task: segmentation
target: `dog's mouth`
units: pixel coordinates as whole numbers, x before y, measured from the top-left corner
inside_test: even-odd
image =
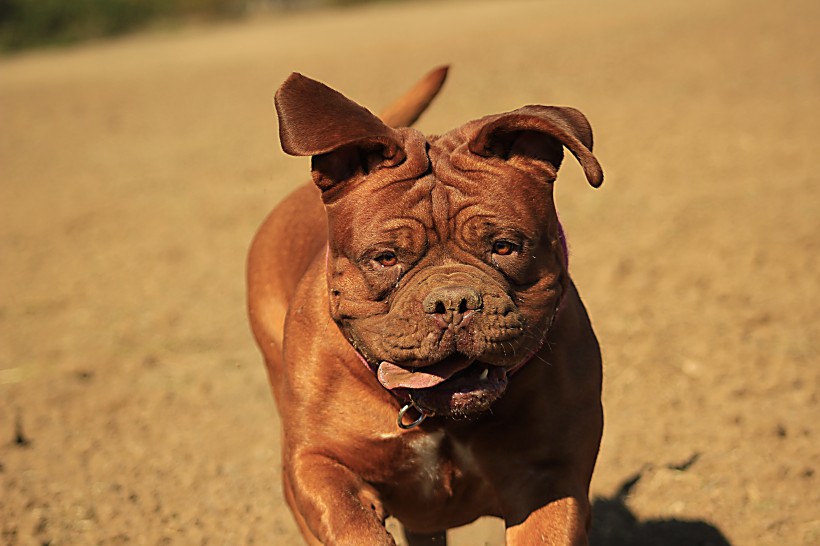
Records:
[[[400,365],[385,361],[379,365],[377,375],[380,382],[386,389],[393,390],[402,389],[408,391],[410,397],[418,408],[440,415],[458,418],[463,418],[473,416],[489,409],[490,405],[502,395],[507,385],[507,373],[503,367],[485,363],[459,353],[455,353],[438,362],[418,367],[418,363],[411,363]]]

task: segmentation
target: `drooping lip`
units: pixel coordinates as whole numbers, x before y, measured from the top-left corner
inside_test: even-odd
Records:
[[[477,361],[468,366],[447,380],[433,388],[409,389],[408,394],[415,406],[431,414],[459,418],[468,418],[482,413],[489,409],[492,404],[501,397],[506,390],[508,383],[507,369],[502,367]]]
[[[378,380],[388,390],[402,392],[399,397],[408,397],[415,407],[432,415],[448,416],[455,418],[467,418],[483,413],[505,392],[508,382],[508,369],[502,366],[490,364],[459,354],[455,354],[433,364],[405,363],[401,366],[385,361],[380,364],[377,371]]]
[[[379,366],[377,373],[378,379],[383,386],[390,390],[401,388],[412,389],[424,389],[434,387],[446,381],[461,371],[469,367],[476,359],[460,354],[454,354],[438,362],[421,367],[395,364],[384,360]]]

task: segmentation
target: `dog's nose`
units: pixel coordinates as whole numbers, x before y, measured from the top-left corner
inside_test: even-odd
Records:
[[[423,301],[423,308],[426,313],[435,316],[437,320],[446,324],[460,325],[466,313],[482,308],[482,299],[480,293],[475,289],[465,286],[446,286],[433,289]]]

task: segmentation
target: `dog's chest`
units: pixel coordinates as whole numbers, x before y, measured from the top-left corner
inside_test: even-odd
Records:
[[[461,518],[466,511],[486,512],[494,503],[488,483],[484,480],[477,459],[469,446],[450,437],[442,430],[415,436],[407,442],[407,458],[404,467],[409,484],[403,488],[405,500],[411,500],[417,511],[422,508],[445,518],[453,511],[458,512]]]
[[[452,453],[456,448],[442,430],[433,433],[420,436],[410,441],[409,446],[412,453],[413,466],[417,477],[417,494],[428,499],[435,496],[442,491],[451,495],[454,482],[461,478],[466,473],[472,473],[472,462],[470,454],[465,453],[468,465],[466,469],[454,458]],[[466,452],[466,448],[461,450]]]

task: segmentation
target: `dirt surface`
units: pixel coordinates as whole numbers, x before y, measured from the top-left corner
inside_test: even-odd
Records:
[[[807,545],[820,543],[819,329],[820,184],[816,164],[820,126],[820,3],[810,0],[783,2],[725,0],[584,2],[435,2],[396,4],[282,16],[223,26],[200,27],[0,60],[0,544],[300,544],[280,491],[277,419],[260,358],[249,334],[244,309],[244,258],[252,233],[275,202],[307,177],[308,160],[288,158],[279,149],[270,96],[279,83],[294,69],[328,83],[376,110],[434,65],[453,63],[450,81],[419,127],[437,134],[473,118],[536,103],[578,106],[591,119],[606,180],[600,191],[587,187],[578,166],[567,160],[555,190],[571,246],[571,266],[604,348],[606,430],[592,491],[595,501],[594,545]],[[496,521],[484,521],[452,533],[454,545],[502,544],[504,534]]]

